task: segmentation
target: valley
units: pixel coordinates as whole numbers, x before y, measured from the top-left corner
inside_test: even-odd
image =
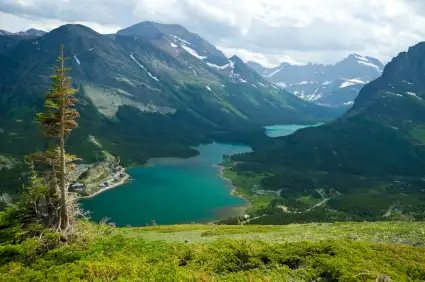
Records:
[[[172,18],[141,1],[137,8],[124,1],[119,5],[132,8],[131,15],[149,19],[163,17],[160,22],[146,20],[129,26],[129,20],[109,27],[122,8],[109,3],[118,13],[105,13],[107,7],[99,10],[108,26],[84,20],[85,13],[72,20],[49,21],[46,15],[62,12],[62,6],[45,10],[44,24],[67,23],[48,31],[28,27],[10,32],[0,28],[0,281],[378,281],[425,281],[425,188],[425,42],[416,43],[384,64],[396,42],[381,46],[391,29],[383,25],[367,43],[346,33],[343,41],[336,44],[338,36],[324,31],[334,17],[343,23],[350,9],[330,11],[319,9],[313,13],[319,20],[298,10],[280,23],[258,25],[262,20],[271,21],[295,7],[274,11],[277,4],[252,6],[243,21],[219,8],[211,10],[206,0],[167,6],[167,13],[193,8],[190,28],[202,31],[201,18],[207,18],[208,25],[220,18],[202,37],[181,25],[163,22]],[[367,22],[371,17],[352,15],[354,19]],[[13,8],[26,10],[23,0]],[[359,23],[351,18],[347,30]],[[314,25],[314,30],[304,34],[302,30]],[[292,59],[292,55],[303,59],[305,64]],[[414,33],[402,38],[419,38]],[[23,13],[29,22],[34,16]],[[256,9],[264,12],[251,17]],[[0,8],[0,15],[9,14]],[[326,63],[309,63],[316,60]]]
[[[232,155],[250,152],[250,148],[246,145],[234,144],[213,143],[207,145],[203,145],[193,148],[200,153],[196,156],[185,159],[173,158],[159,158],[149,160],[147,166],[139,167],[132,167],[127,170],[131,177],[129,182],[113,189],[81,201],[83,210],[90,211],[91,220],[98,221],[107,218],[118,226],[139,226],[150,225],[153,221],[157,224],[176,224],[198,222],[215,222],[233,217],[244,217],[249,218],[249,214],[244,213],[246,209],[250,210],[251,202],[256,203],[258,199],[250,199],[249,203],[243,198],[237,197],[232,190],[233,185],[224,181],[220,172],[221,168],[214,167],[223,161],[223,156],[228,157]],[[266,128],[266,132],[273,129],[273,135],[283,136],[291,134],[298,129],[306,127],[301,125],[280,125]]]

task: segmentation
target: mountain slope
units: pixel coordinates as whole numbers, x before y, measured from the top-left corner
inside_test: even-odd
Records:
[[[334,65],[309,64],[302,66],[285,63],[276,68],[268,69],[256,63],[248,62],[248,65],[255,70],[269,81],[274,83],[303,99],[323,105],[338,107],[351,105],[362,87],[367,83],[378,77],[382,73],[383,67],[382,63],[376,59],[355,54],[351,55]]]
[[[121,155],[123,160],[142,162],[152,156],[180,155],[185,156],[195,153],[189,147],[201,142],[209,142],[217,133],[221,135],[266,123],[284,123],[309,122],[330,119],[336,116],[338,112],[304,102],[261,78],[236,57],[228,59],[212,45],[181,27],[174,25],[162,25],[146,22],[121,31],[113,38],[99,34],[83,25],[65,25],[40,37],[21,41],[0,55],[0,86],[1,100],[0,104],[3,134],[0,144],[3,152],[22,154],[44,146],[31,122],[35,112],[41,108],[43,94],[48,90],[51,67],[55,62],[59,44],[65,44],[65,52],[68,57],[74,86],[80,89],[79,97],[81,101],[78,107],[81,112],[80,127],[70,140],[71,150],[74,143],[77,154],[82,152],[85,158],[91,159],[92,145],[81,146],[80,138],[87,139],[89,135],[95,135],[115,155]],[[28,143],[26,136],[31,136],[33,142]]]
[[[268,173],[271,177],[260,177],[259,189],[279,192],[279,196],[270,203],[269,210],[260,211],[271,215],[254,222],[280,223],[319,220],[372,220],[387,219],[420,220],[425,218],[425,196],[423,186],[423,176],[425,172],[425,86],[424,82],[425,43],[420,43],[401,53],[386,66],[381,77],[363,87],[352,108],[339,119],[321,126],[302,129],[289,136],[274,139],[273,145],[258,149],[253,153],[232,157],[238,164],[230,168],[238,174],[234,177],[241,185],[241,194],[250,195],[252,188],[244,184],[244,176],[252,172],[259,175]],[[281,205],[294,214],[282,212]]]
[[[425,104],[425,86],[422,81],[423,71],[421,63],[425,58],[420,52],[425,49],[425,43],[420,43],[392,60],[386,67],[381,77],[368,84],[362,89],[351,110],[335,121],[319,127],[300,130],[293,135],[282,139],[279,157],[283,163],[297,164],[307,168],[332,170],[366,174],[382,173],[397,174],[420,174],[425,172],[423,141],[421,134],[425,121],[422,114]]]
[[[7,35],[11,35],[14,34],[5,30],[1,30],[0,28],[0,36]]]

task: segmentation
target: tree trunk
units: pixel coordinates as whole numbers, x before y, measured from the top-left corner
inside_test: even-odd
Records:
[[[64,143],[64,139],[62,136],[60,139],[60,163],[61,161],[60,168],[60,179],[61,201],[61,230],[67,230],[69,225],[68,213],[67,202],[67,187],[65,179],[65,158]]]
[[[61,199],[60,222],[60,226],[61,230],[67,230],[69,226],[68,210],[67,205],[67,187],[65,179],[66,175],[65,150],[65,146],[64,137],[65,133],[64,110],[64,105],[62,101],[60,104],[60,115],[61,119],[60,124],[60,140],[59,144],[60,150],[60,185]],[[61,89],[63,92],[65,87],[64,76],[64,63],[63,48],[63,44],[61,47]]]

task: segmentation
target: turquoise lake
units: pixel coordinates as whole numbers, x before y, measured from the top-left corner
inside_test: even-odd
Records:
[[[267,126],[263,127],[266,129],[266,134],[270,137],[277,137],[289,135],[296,131],[296,130],[301,129],[307,127],[314,127],[322,125],[324,123],[316,123],[318,124],[304,125],[299,125],[293,124],[295,125],[279,125]]]
[[[157,224],[172,224],[198,222],[206,222],[243,214],[244,207],[247,203],[244,199],[231,195],[231,185],[219,176],[219,169],[213,165],[221,163],[223,155],[237,154],[252,151],[248,146],[214,143],[195,147],[201,154],[187,159],[169,158],[161,158],[149,160],[150,167],[135,167],[128,170],[133,180],[126,184],[104,192],[92,198],[80,201],[84,210],[90,210],[92,220],[98,221],[106,217],[119,226],[143,226],[155,220]]]
[[[144,226],[154,220],[157,224],[176,224],[196,222],[205,222],[243,215],[247,203],[244,199],[231,195],[231,185],[219,176],[219,169],[213,165],[221,163],[224,155],[231,155],[252,151],[249,147],[244,145],[214,143],[195,147],[201,154],[187,159],[169,158],[161,158],[149,160],[150,167],[134,167],[127,170],[132,179],[129,183],[104,192],[92,198],[79,201],[84,209],[90,211],[92,220],[99,221],[107,217],[118,226]],[[288,135],[299,129],[308,126],[294,125],[277,125],[266,127],[267,134],[271,137]]]

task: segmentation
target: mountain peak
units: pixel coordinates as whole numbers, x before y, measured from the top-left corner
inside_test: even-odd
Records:
[[[49,36],[68,37],[70,38],[75,36],[92,38],[100,36],[101,35],[89,27],[79,24],[65,24],[55,29],[48,33]]]
[[[140,36],[150,38],[148,37],[153,37],[157,36],[161,34],[168,36],[175,33],[179,34],[186,33],[191,33],[182,26],[177,24],[163,24],[150,21],[145,21],[120,30],[116,34],[123,36]]]
[[[32,28],[30,29],[29,29],[26,31],[25,32],[26,34],[31,35],[41,36],[47,33],[45,31]]]
[[[401,52],[395,57],[386,65],[382,76],[387,78],[392,77],[394,78],[397,77],[401,80],[404,80],[410,82],[422,82],[425,76],[425,66],[424,68],[425,56],[422,55],[425,53],[425,42],[421,42],[411,47],[410,46],[407,52]]]
[[[242,59],[236,55],[234,55],[228,59],[232,61],[235,63],[243,63]]]
[[[271,68],[265,68],[258,64],[248,63],[250,67],[270,82],[274,83],[286,89],[302,99],[322,105],[337,107],[345,107],[352,105],[360,90],[365,84],[377,78],[381,75],[383,67],[382,63],[378,60],[374,58],[353,53],[349,55],[343,60],[333,65],[327,65],[312,63],[301,65],[292,63],[287,56],[279,66]]]
[[[45,31],[32,28],[30,29],[29,29],[25,31],[21,31],[17,33],[16,34],[16,35],[33,36],[42,36],[47,33]]]
[[[360,55],[355,53],[353,53],[335,65],[336,67],[345,68],[357,68],[358,70],[370,72],[381,74],[383,70],[384,66],[378,59],[372,57]]]

